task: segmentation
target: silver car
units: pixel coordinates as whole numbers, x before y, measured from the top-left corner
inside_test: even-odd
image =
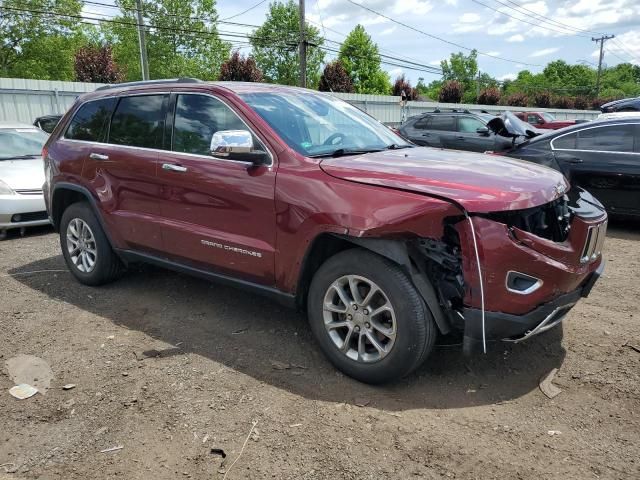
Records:
[[[7,229],[20,228],[48,224],[49,220],[46,211],[42,189],[44,178],[43,162],[41,156],[42,147],[48,138],[47,134],[31,125],[11,122],[0,122],[0,239],[5,238]]]

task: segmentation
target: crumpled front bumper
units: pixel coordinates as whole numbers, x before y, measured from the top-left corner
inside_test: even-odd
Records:
[[[605,263],[601,262],[599,267],[587,277],[585,281],[577,289],[559,296],[550,301],[539,306],[526,314],[518,315],[499,312],[485,312],[485,334],[487,340],[502,340],[519,342],[550,329],[559,324],[581,298],[588,296],[593,286],[602,274],[604,270]],[[482,313],[480,308],[465,308],[463,312],[465,323],[464,335],[468,340],[481,341],[483,337],[482,328]]]

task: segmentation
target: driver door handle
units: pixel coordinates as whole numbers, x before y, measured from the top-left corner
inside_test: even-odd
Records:
[[[187,172],[187,168],[183,166],[174,164],[165,163],[163,164],[162,165],[162,169],[168,171],[181,172]]]
[[[104,161],[109,160],[109,156],[107,155],[92,152],[89,156],[90,159],[95,160]]]

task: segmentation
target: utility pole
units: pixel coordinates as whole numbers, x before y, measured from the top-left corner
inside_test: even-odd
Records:
[[[144,26],[144,22],[142,12],[142,0],[136,0],[136,5],[138,25],[138,33],[140,56],[142,76],[143,81],[149,80],[149,74],[146,44]]]
[[[477,82],[476,95],[476,102],[478,101],[480,94],[480,83],[481,73],[479,69],[478,72]]]
[[[300,35],[299,42],[299,51],[300,87],[306,88],[306,70],[307,48],[306,30],[305,21],[305,0],[299,0],[299,10],[300,24],[299,31]]]
[[[605,40],[613,39],[616,35],[604,35],[599,38],[593,38],[592,36],[592,41],[599,42],[600,44],[600,49],[598,67],[597,77],[596,90],[596,97],[599,96],[602,64],[604,52],[603,48]]]

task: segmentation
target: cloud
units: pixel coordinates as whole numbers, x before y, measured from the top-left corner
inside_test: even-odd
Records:
[[[459,17],[457,22],[453,24],[454,32],[459,33],[467,33],[481,30],[486,26],[481,22],[482,18],[479,14],[471,12],[466,12]]]
[[[443,60],[434,60],[429,62],[429,65],[440,66],[442,61]]]
[[[549,47],[551,48],[547,48],[535,51],[528,56],[530,57],[540,57],[549,55],[554,53],[560,50],[560,47]]]
[[[507,42],[523,42],[525,39],[523,35],[519,34],[515,34],[507,38]]]
[[[404,74],[404,70],[401,68],[394,68],[396,69],[389,70],[388,73],[391,79],[394,80],[398,77]]]
[[[640,29],[636,30],[632,30],[616,36],[614,39],[606,41],[604,45],[604,55],[606,63],[612,64],[627,61],[640,66]],[[599,54],[599,48],[592,53],[592,57],[598,58]]]
[[[480,21],[481,17],[479,14],[475,13],[467,12],[460,16],[458,21],[461,23],[475,23],[479,21]]]
[[[508,73],[497,77],[497,80],[501,81],[510,80],[514,80],[517,78],[517,74],[515,73]]]
[[[397,26],[393,26],[388,28],[387,28],[381,32],[380,31],[380,35],[389,35],[395,32],[397,28]]]
[[[485,51],[486,55],[493,56],[498,56],[502,53],[498,51],[488,51],[490,52],[486,52]]]

